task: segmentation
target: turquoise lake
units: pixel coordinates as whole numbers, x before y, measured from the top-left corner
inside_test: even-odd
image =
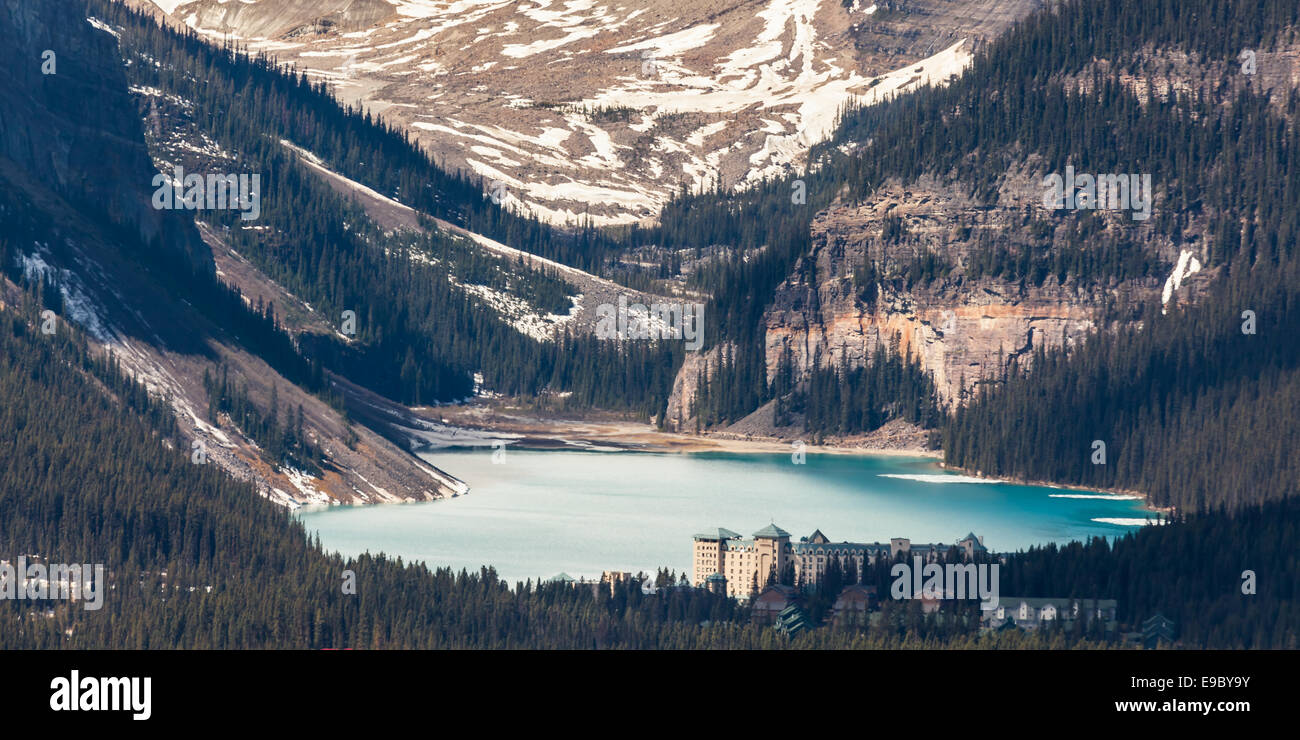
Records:
[[[1125,534],[1155,516],[1139,500],[1065,489],[984,482],[941,470],[932,459],[811,454],[798,466],[785,454],[657,454],[653,453],[509,450],[503,464],[493,464],[491,449],[439,450],[421,457],[470,484],[469,494],[437,502],[305,509],[298,514],[308,530],[318,532],[326,549],[352,555],[368,551],[458,569],[492,565],[508,581],[547,578],[563,571],[573,576],[599,576],[603,570],[648,571],[661,567],[690,572],[693,534],[722,526],[747,535],[773,521],[797,539],[819,529],[834,541],[887,542],[892,537],[907,537],[918,543],[951,543],[971,532],[981,535],[990,551],[1007,552],[1045,543]]]

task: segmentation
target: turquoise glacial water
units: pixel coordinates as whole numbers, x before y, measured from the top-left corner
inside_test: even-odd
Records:
[[[1135,500],[1066,489],[983,482],[940,470],[932,459],[808,453],[805,464],[793,465],[790,455],[713,453],[693,454],[509,450],[503,464],[493,464],[491,449],[443,450],[422,457],[470,484],[468,495],[438,502],[306,509],[299,513],[308,530],[319,532],[324,547],[350,555],[368,551],[458,569],[492,565],[509,581],[546,578],[563,571],[573,576],[598,576],[602,570],[651,571],[659,567],[690,571],[693,533],[723,526],[747,535],[773,522],[798,538],[819,529],[834,541],[886,542],[892,537],[908,537],[914,542],[953,542],[971,532],[984,536],[986,547],[997,552],[1015,551],[1036,544],[1124,534],[1154,515]]]

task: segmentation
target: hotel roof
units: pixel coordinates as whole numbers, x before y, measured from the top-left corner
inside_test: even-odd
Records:
[[[874,552],[891,551],[891,545],[879,543],[858,543],[848,542],[819,544],[806,541],[791,543],[792,552],[801,553],[816,553],[823,552],[827,553],[844,552]]]
[[[787,538],[791,535],[774,524],[769,524],[768,526],[754,533],[752,537],[759,538],[779,538],[783,537]]]
[[[740,534],[724,528],[717,528],[716,530],[703,533],[695,534],[693,539],[700,540],[723,540],[741,538]]]

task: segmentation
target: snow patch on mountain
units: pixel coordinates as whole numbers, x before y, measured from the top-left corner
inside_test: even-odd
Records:
[[[302,3],[269,4],[239,0],[152,0],[210,40],[230,39],[256,51],[268,51],[312,78],[328,82],[346,103],[361,105],[408,129],[441,161],[511,185],[507,201],[553,223],[609,225],[651,220],[681,186],[745,188],[766,178],[800,172],[810,147],[828,137],[842,108],[853,101],[869,104],[924,83],[942,83],[965,68],[972,56],[958,32],[945,33],[947,48],[923,61],[880,73],[855,46],[851,20],[874,12],[828,0],[767,0],[722,8],[660,0],[624,5],[588,0],[363,0],[327,3],[315,15]]]
[[[1177,263],[1173,271],[1165,281],[1162,292],[1162,314],[1167,314],[1167,305],[1176,291],[1180,289],[1184,280],[1201,270],[1202,266],[1191,250],[1182,250]]]
[[[581,295],[570,297],[573,306],[567,314],[540,314],[528,302],[517,296],[482,285],[470,284],[461,286],[466,292],[481,299],[521,333],[540,341],[552,341],[561,327],[572,319],[581,308]]]
[[[31,254],[19,254],[17,258],[27,280],[43,280],[51,282],[56,286],[61,296],[66,317],[103,343],[111,340],[117,335],[103,318],[103,311],[95,302],[77,276],[68,270],[57,269],[46,262],[41,253],[42,244]]]

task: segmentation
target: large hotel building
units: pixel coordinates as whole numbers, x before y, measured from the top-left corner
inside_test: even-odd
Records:
[[[820,530],[795,542],[790,541],[790,534],[773,523],[746,539],[736,532],[722,528],[694,536],[693,572],[695,585],[726,591],[729,596],[743,598],[749,596],[754,587],[763,588],[772,572],[779,575],[789,562],[793,566],[796,582],[807,585],[817,584],[831,559],[838,558],[846,572],[860,574],[864,563],[872,566],[881,556],[892,559],[903,553],[924,558],[927,563],[937,560],[955,546],[968,557],[985,550],[982,539],[971,533],[954,545],[928,544],[912,544],[907,538],[893,538],[887,543],[832,543]]]

